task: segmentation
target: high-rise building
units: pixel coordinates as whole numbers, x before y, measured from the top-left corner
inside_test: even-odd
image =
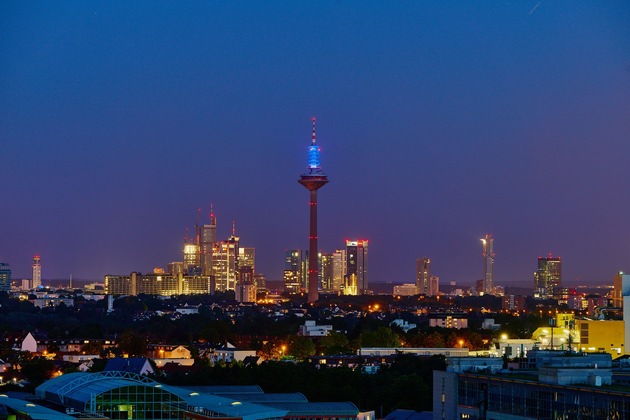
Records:
[[[613,285],[613,306],[619,308],[624,307],[623,298],[630,296],[630,274],[626,274],[620,271],[614,278]]]
[[[283,281],[284,279],[284,291],[290,293],[300,293],[307,284],[302,282],[302,277],[307,278],[303,273],[303,265],[304,261],[303,256],[303,251],[298,249],[294,249],[285,251],[285,263]]]
[[[482,245],[483,269],[483,291],[485,294],[494,295],[494,262],[495,254],[493,250],[493,239],[491,234],[486,234],[484,238],[481,239]]]
[[[346,240],[346,277],[350,280],[352,275],[356,276],[356,285],[358,294],[364,294],[368,292],[368,240]]]
[[[436,296],[440,294],[439,289],[439,277],[437,276],[431,276],[429,282],[429,290],[428,295],[431,296]]]
[[[266,284],[266,276],[262,273],[255,273],[253,277],[254,281],[254,283],[256,286],[257,291],[265,292],[267,291]]]
[[[346,250],[336,250],[332,255],[332,281],[331,290],[334,292],[341,292],[344,281],[344,277],[347,271],[346,266],[346,256],[345,258]]]
[[[551,253],[546,257],[538,257],[538,268],[534,275],[534,293],[536,297],[545,298],[551,298],[554,294],[554,288],[561,288],[561,283],[562,261],[561,257],[552,257]]]
[[[201,271],[203,275],[212,275],[212,254],[214,245],[216,242],[216,219],[213,211],[213,207],[211,205],[210,219],[210,223],[199,226],[199,231],[198,235],[199,239],[199,247]]]
[[[186,274],[200,274],[200,262],[199,245],[196,243],[190,243],[184,242],[183,256],[184,270]]]
[[[178,295],[203,294],[207,294],[211,292],[211,276],[185,276],[180,273],[176,275],[154,273],[148,274],[142,274],[137,272],[133,272],[129,275],[106,275],[104,279],[105,289],[106,294],[115,295],[132,295],[145,294],[167,296]]]
[[[175,261],[177,262],[172,262],[167,264],[167,269],[166,271],[170,274],[175,276],[179,274],[183,274],[184,272],[183,266],[183,262],[179,261]]]
[[[320,252],[319,258],[320,264],[320,269],[322,289],[328,292],[333,292],[333,254]]]
[[[252,273],[255,273],[255,248],[249,247],[239,247],[239,254],[238,263],[239,267],[249,267],[252,269]]]
[[[41,276],[41,265],[40,256],[36,255],[33,257],[32,272],[32,288],[34,289],[42,285]]]
[[[308,148],[308,161],[307,172],[300,176],[299,183],[309,190],[310,194],[309,208],[310,206],[309,251],[308,278],[308,302],[313,302],[318,300],[318,286],[319,288],[318,280],[319,276],[317,259],[318,251],[317,220],[317,190],[329,182],[328,178],[321,168],[320,161],[320,148],[316,145],[315,119],[313,116],[312,121],[312,139],[311,144]]]
[[[240,238],[235,236],[234,228],[232,235],[226,240],[215,244],[213,251],[213,272],[216,284],[216,290],[221,291],[234,290],[236,285],[238,269],[239,246]]]
[[[11,288],[11,270],[9,264],[3,263],[0,262],[0,291],[4,291],[9,292]]]
[[[429,295],[430,283],[430,266],[431,262],[429,258],[425,257],[417,258],[416,265],[416,294],[422,294]]]

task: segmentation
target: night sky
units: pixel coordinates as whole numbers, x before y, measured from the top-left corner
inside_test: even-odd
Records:
[[[272,280],[282,279],[284,249],[308,248],[308,193],[296,180],[305,171],[312,116],[317,116],[323,168],[331,180],[319,193],[319,246],[327,252],[343,246],[345,238],[369,238],[369,282],[413,282],[416,257],[430,256],[433,271],[444,282],[470,283],[482,276],[481,237],[487,233],[495,235],[495,284],[532,286],[538,255],[562,255],[565,283],[611,283],[616,270],[630,270],[630,3],[626,1],[270,1],[233,2],[205,1],[4,1],[0,3],[0,260],[12,265],[14,278],[30,278],[32,255],[41,254],[44,279],[74,278],[101,280],[105,274],[141,273],[180,259],[187,226],[191,237],[199,207],[207,224],[210,204],[214,203],[220,240],[228,237],[233,219],[242,245],[257,248],[257,270]]]

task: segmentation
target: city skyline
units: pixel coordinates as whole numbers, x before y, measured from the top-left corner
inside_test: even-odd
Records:
[[[519,4],[380,4],[319,2],[315,4],[190,4],[184,9],[168,3],[80,2],[33,4],[9,1],[0,5],[0,96],[0,137],[3,148],[2,179],[5,203],[0,209],[0,262],[10,264],[14,278],[31,278],[33,255],[41,255],[43,279],[76,278],[99,280],[107,273],[143,272],[180,258],[184,227],[193,225],[198,207],[205,216],[214,202],[218,239],[228,238],[232,219],[237,221],[239,234],[257,253],[257,269],[271,280],[281,280],[285,249],[307,249],[306,197],[294,177],[304,171],[304,150],[312,114],[321,122],[318,132],[327,174],[334,180],[319,198],[319,248],[332,253],[349,237],[370,240],[370,282],[415,282],[415,260],[426,255],[443,285],[453,280],[469,284],[483,277],[478,240],[489,232],[495,239],[494,285],[532,285],[537,256],[552,253],[563,257],[563,284],[610,283],[617,271],[630,271],[630,227],[626,222],[630,183],[622,168],[630,151],[630,33],[630,5],[623,3],[534,2]]]

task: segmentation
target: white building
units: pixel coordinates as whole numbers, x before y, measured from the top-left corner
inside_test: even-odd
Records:
[[[326,336],[330,334],[333,329],[332,325],[320,325],[318,326],[314,320],[307,320],[304,325],[300,326],[298,333],[298,335],[310,337]]]
[[[237,349],[233,345],[228,342],[225,347],[212,350],[206,354],[211,364],[218,363],[216,362],[222,361],[226,363],[230,363],[234,361],[243,361],[247,357],[256,356],[256,350]]]
[[[400,328],[406,333],[411,330],[417,328],[417,325],[414,323],[411,324],[401,319],[394,319],[390,324],[390,325],[394,325]]]

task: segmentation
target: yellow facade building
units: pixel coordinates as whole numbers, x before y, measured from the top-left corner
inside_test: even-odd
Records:
[[[599,320],[575,318],[573,314],[557,314],[554,327],[540,327],[533,333],[532,337],[542,349],[568,350],[570,348],[575,351],[586,352],[606,352],[615,357],[626,353],[625,346],[624,321],[616,320]]]

